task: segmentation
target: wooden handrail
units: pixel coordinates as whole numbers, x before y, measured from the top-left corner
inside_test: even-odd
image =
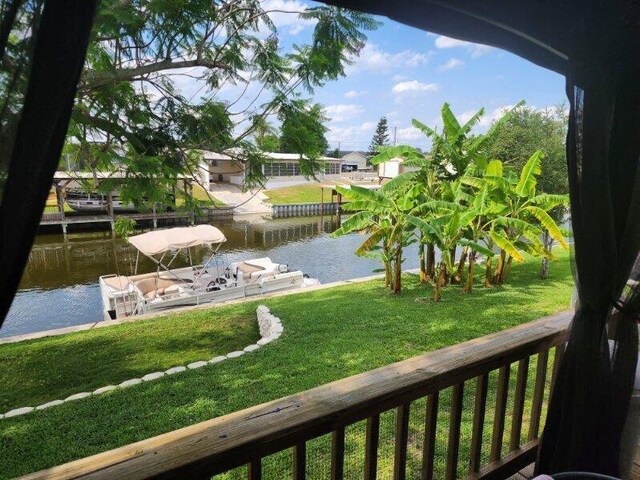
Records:
[[[459,385],[460,393],[464,382],[560,345],[565,341],[571,316],[566,312],[548,317],[507,330],[415,357],[302,392],[89,457],[28,475],[27,479],[67,479],[80,478],[103,479],[121,478],[134,479],[159,478],[206,478],[242,465],[253,465],[254,472],[263,457],[293,447],[300,451],[303,442],[334,431],[334,450],[344,452],[343,439],[345,426],[370,418],[376,419],[381,412],[400,407],[401,413],[414,400],[430,395],[437,399],[437,392],[449,387]],[[538,440],[534,440],[510,453],[509,458],[519,451],[530,455]],[[484,466],[473,478],[495,478]],[[502,471],[505,467],[505,459],[492,458],[492,462]],[[400,437],[406,437],[404,418],[399,427]],[[405,455],[400,448],[399,457]]]

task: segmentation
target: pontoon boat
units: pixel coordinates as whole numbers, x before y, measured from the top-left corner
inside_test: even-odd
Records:
[[[138,250],[134,276],[114,275],[101,276],[99,280],[104,310],[103,315],[105,320],[114,319],[182,306],[219,302],[283,290],[293,289],[320,284],[317,280],[309,278],[300,271],[289,271],[287,265],[275,263],[266,257],[227,264],[218,250],[226,240],[224,234],[217,228],[210,225],[200,225],[192,227],[182,227],[153,231],[130,237],[128,241]],[[187,250],[189,259],[191,259],[191,248],[200,245],[211,245],[215,250],[208,260],[199,265],[170,269],[170,267],[181,251]],[[157,266],[157,270],[151,273],[137,274],[140,253],[151,259]]]

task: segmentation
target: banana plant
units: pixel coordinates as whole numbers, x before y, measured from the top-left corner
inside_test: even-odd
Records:
[[[406,214],[406,221],[428,236],[430,240],[440,249],[441,255],[436,270],[436,277],[434,283],[434,294],[433,298],[434,302],[440,301],[442,294],[442,289],[449,281],[451,273],[454,269],[455,259],[452,255],[453,250],[463,237],[464,232],[468,225],[472,223],[478,213],[472,209],[461,211],[454,207],[454,211],[435,218],[428,222],[421,218],[412,214]]]
[[[474,136],[471,135],[471,131],[480,121],[485,112],[482,108],[463,124],[456,117],[448,103],[444,103],[441,109],[441,116],[443,127],[441,133],[416,119],[412,119],[412,125],[421,131],[432,140],[431,157],[441,178],[448,179],[456,179],[463,175],[469,165],[475,165],[481,169],[486,166],[487,160],[484,155],[484,148],[491,143],[499,130],[508,120],[513,111],[525,103],[521,100],[514,108],[508,111],[499,119],[493,123],[487,133]]]
[[[554,208],[568,203],[568,196],[564,195],[536,194],[537,177],[541,172],[541,166],[544,156],[541,151],[536,151],[531,156],[522,169],[519,176],[504,171],[502,162],[492,159],[482,177],[464,176],[461,182],[474,188],[477,192],[486,189],[493,206],[492,213],[494,217],[488,225],[487,238],[488,248],[496,246],[500,251],[496,269],[492,277],[489,262],[486,272],[485,284],[502,284],[508,277],[512,261],[523,261],[525,252],[534,256],[542,256],[553,259],[551,251],[547,249],[541,239],[545,232],[565,249],[568,245],[562,231],[548,212]]]
[[[354,232],[364,232],[367,236],[363,243],[359,246],[355,253],[360,256],[367,256],[379,259],[384,267],[386,284],[393,293],[400,294],[402,287],[402,275],[403,249],[412,242],[411,231],[407,229],[404,213],[410,211],[414,206],[415,187],[400,188],[399,181],[395,186],[383,187],[378,191],[354,185],[346,187],[340,186],[335,187],[349,202],[344,208],[355,213],[343,223],[341,227],[332,233],[332,238]]]
[[[399,146],[381,147],[378,155],[371,159],[372,165],[378,165],[387,161],[401,159],[406,167],[413,167],[413,171],[403,173],[383,185],[381,192],[399,191],[408,186],[417,188],[414,195],[416,203],[423,203],[426,198],[437,197],[441,184],[434,170],[432,162],[420,151],[413,147],[405,145],[397,145]],[[433,279],[435,270],[435,247],[424,234],[418,234],[418,248],[419,278],[422,283],[427,283]]]

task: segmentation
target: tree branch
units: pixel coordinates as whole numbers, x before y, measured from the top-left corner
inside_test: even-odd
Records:
[[[131,81],[143,76],[153,73],[161,71],[195,67],[205,67],[209,69],[216,69],[230,70],[229,66],[220,62],[203,59],[176,61],[169,59],[132,68],[117,69],[111,72],[107,71],[103,72],[91,71],[87,71],[78,90],[85,91],[124,81]]]

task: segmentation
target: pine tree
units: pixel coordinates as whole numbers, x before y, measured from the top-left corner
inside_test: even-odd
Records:
[[[388,125],[386,117],[382,116],[377,125],[376,130],[372,139],[371,143],[369,147],[368,156],[369,158],[377,155],[379,146],[389,145]]]

